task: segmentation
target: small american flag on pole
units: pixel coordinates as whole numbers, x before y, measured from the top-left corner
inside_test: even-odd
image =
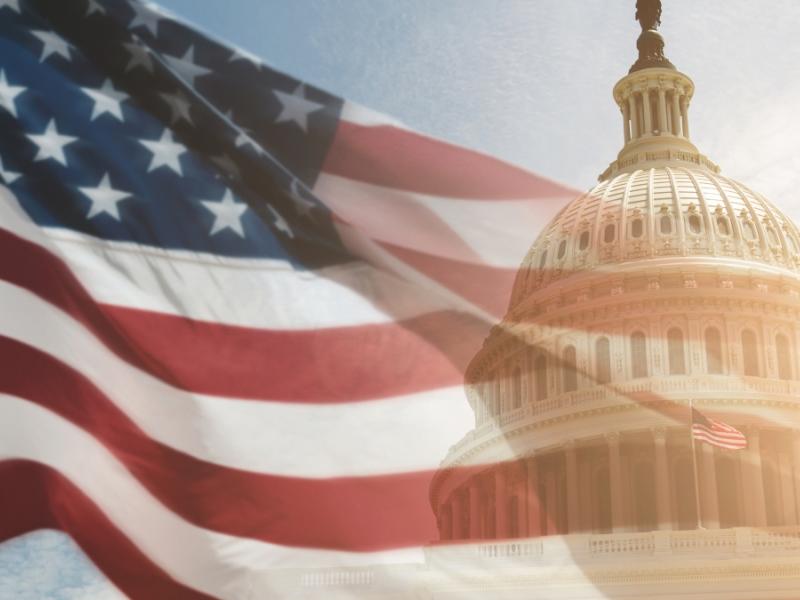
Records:
[[[704,415],[699,411],[692,407],[692,435],[696,440],[708,443],[719,448],[734,450],[743,449],[747,447],[747,440],[743,433],[732,426],[722,422],[714,420]]]

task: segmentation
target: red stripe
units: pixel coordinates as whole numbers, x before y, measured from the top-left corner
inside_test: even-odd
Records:
[[[324,172],[375,185],[430,195],[468,199],[499,199],[574,198],[578,193],[559,184],[489,156],[446,143],[414,132],[390,126],[365,126],[341,120],[322,168]]]
[[[122,359],[174,386],[200,393],[246,398],[320,403],[364,400],[401,395],[462,383],[465,367],[479,347],[489,328],[483,321],[454,311],[441,311],[394,323],[309,330],[272,331],[198,321],[166,314],[97,304],[63,263],[41,247],[0,229],[0,272],[0,278],[31,291],[74,317]]]
[[[179,584],[141,552],[102,512],[91,500],[62,475],[46,466],[28,461],[1,461],[0,469],[0,542],[39,529],[59,529],[70,535],[83,551],[114,584],[130,598],[159,598],[181,600],[197,600],[211,597]]]
[[[502,268],[476,264],[432,255],[407,248],[403,248],[384,243],[380,245],[393,255],[424,275],[450,290],[459,296],[499,318],[507,311],[512,287],[520,269]]]
[[[215,465],[177,451],[151,439],[84,377],[53,358],[24,344],[0,336],[0,392],[21,397],[49,409],[87,431],[107,447],[151,493],[172,510],[198,526],[237,536],[259,539],[283,545],[361,551],[422,545],[436,538],[436,530],[427,494],[434,470],[402,474],[317,480],[259,474]],[[286,452],[302,452],[301,445]]]

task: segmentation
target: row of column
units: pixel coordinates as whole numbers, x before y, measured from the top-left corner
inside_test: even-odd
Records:
[[[565,498],[559,503],[558,483],[551,469],[541,481],[540,458],[528,457],[513,467],[524,471],[524,489],[510,492],[509,479],[510,466],[494,469],[491,475],[494,519],[493,535],[488,534],[486,524],[485,478],[476,477],[439,507],[440,526],[442,539],[472,539],[526,537],[581,531],[580,499],[582,494],[594,494],[579,476],[577,445],[572,441],[562,446]],[[748,447],[744,450],[727,452],[728,456],[737,460],[740,470],[738,490],[723,501],[736,501],[746,525],[761,527],[768,525],[764,486],[761,442],[758,428],[748,431]],[[623,470],[620,434],[612,433],[605,436],[607,459],[611,531],[616,532],[628,531],[636,527],[629,510],[633,500],[624,496],[631,493],[630,470]],[[670,477],[666,429],[658,428],[652,431],[655,513],[658,529],[671,530],[677,519],[677,507],[673,507],[673,486],[686,485]],[[697,472],[699,485],[700,524],[708,529],[720,528],[720,509],[716,458],[717,451],[710,445],[698,442]],[[782,525],[798,525],[797,502],[800,497],[800,436],[794,435],[791,446],[791,462],[782,462],[776,468],[776,493],[782,496],[783,513],[778,519]],[[467,528],[463,526],[467,503],[469,512]],[[513,517],[517,524],[514,532],[510,526]],[[512,494],[517,497],[515,503],[510,502]],[[510,514],[513,505],[516,514]]]
[[[623,118],[625,143],[653,134],[657,131],[683,137],[689,139],[688,98],[679,87],[669,91],[669,101],[667,97],[668,90],[662,87],[631,91],[627,97],[627,101],[621,103]],[[657,94],[656,115],[653,114],[653,93]]]

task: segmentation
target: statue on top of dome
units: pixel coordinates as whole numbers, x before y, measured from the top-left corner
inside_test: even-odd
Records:
[[[639,21],[643,31],[653,30],[657,30],[661,23],[661,15],[662,11],[661,0],[637,0],[636,7],[636,20]]]

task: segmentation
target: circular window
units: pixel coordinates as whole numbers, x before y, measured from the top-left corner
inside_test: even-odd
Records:
[[[581,235],[579,239],[579,250],[583,251],[589,246],[590,235],[588,231],[584,231]]]
[[[725,217],[718,217],[716,221],[718,230],[721,235],[726,236],[730,236],[730,225],[728,219]]]
[[[689,230],[694,234],[700,234],[702,230],[701,221],[700,217],[695,214],[689,215],[688,222]]]
[[[635,219],[631,225],[631,234],[633,238],[640,238],[643,234],[643,219]]]
[[[672,233],[672,221],[671,216],[665,215],[660,218],[660,232],[663,234],[668,235]]]

